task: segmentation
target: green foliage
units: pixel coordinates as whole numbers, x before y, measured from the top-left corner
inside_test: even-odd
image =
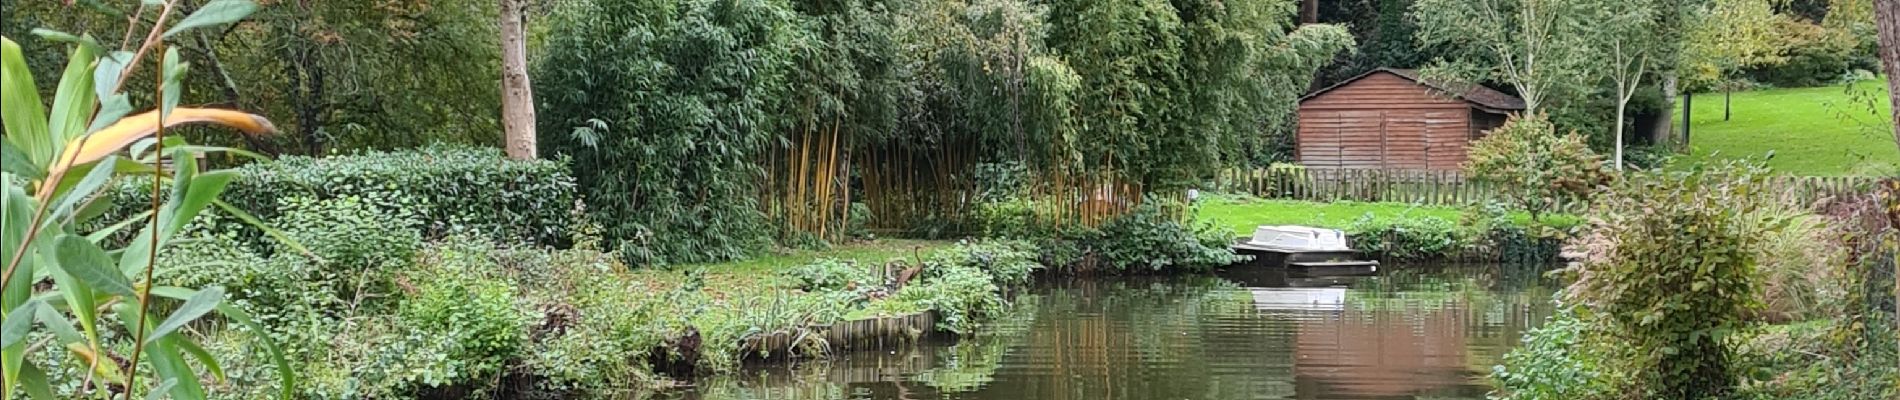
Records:
[[[936,266],[951,265],[974,268],[990,276],[998,288],[1012,288],[1026,286],[1030,281],[1033,273],[1044,266],[1038,262],[1039,251],[1030,242],[1006,240],[977,240],[960,242],[955,246],[932,253],[926,261],[927,265]],[[934,274],[936,270],[927,266],[925,272],[927,276]]]
[[[1119,272],[1147,273],[1167,270],[1202,271],[1232,264],[1242,259],[1229,248],[1233,239],[1229,231],[1212,222],[1198,220],[1194,209],[1187,205],[1151,197],[1135,210],[1104,225],[1098,234],[1084,240],[1092,250],[1100,255],[1101,262]]]
[[[434,386],[457,382],[482,382],[500,375],[506,362],[519,358],[526,339],[527,316],[516,310],[517,291],[511,283],[498,277],[501,271],[491,253],[492,245],[481,241],[462,238],[437,246],[421,257],[415,270],[400,276],[413,287],[396,314],[405,326],[445,344],[438,367],[446,370],[444,374],[428,376],[436,382],[423,381],[424,385]]]
[[[1516,208],[1530,212],[1534,220],[1551,211],[1558,210],[1589,200],[1598,187],[1610,179],[1599,156],[1589,149],[1582,136],[1575,133],[1559,135],[1546,117],[1535,115],[1528,117],[1516,117],[1471,145],[1466,168],[1475,180],[1496,184],[1503,188],[1504,197]]]
[[[563,132],[594,120],[605,122],[606,133],[594,135],[544,134],[546,153],[571,155],[581,185],[588,188],[587,199],[606,235],[630,264],[656,265],[737,259],[763,248],[769,235],[757,201],[758,161],[780,123],[773,113],[785,104],[786,81],[798,43],[795,15],[784,2],[759,0],[697,0],[674,3],[631,0],[605,0],[592,3],[557,20],[535,81],[542,108],[540,132]]]
[[[1869,335],[1867,341],[1841,341],[1836,336],[1842,322],[1820,319],[1812,322],[1767,326],[1761,334],[1747,338],[1737,349],[1742,371],[1747,374],[1733,397],[1739,399],[1813,399],[1820,400],[1887,399],[1900,396],[1900,339],[1888,334]]]
[[[367,201],[360,197],[346,196],[323,200],[295,197],[281,199],[275,222],[291,239],[304,244],[314,256],[328,264],[337,266],[339,271],[388,271],[407,265],[422,243],[421,233],[415,228],[420,222],[400,209],[391,210],[378,207],[379,202]],[[279,251],[291,254],[295,251]]]
[[[1527,331],[1519,347],[1513,349],[1504,356],[1503,365],[1493,367],[1491,378],[1498,388],[1491,396],[1495,399],[1577,399],[1610,398],[1616,392],[1604,375],[1602,350],[1599,343],[1588,339],[1589,324],[1578,317],[1574,309],[1561,306],[1559,311],[1547,319],[1542,326]]]
[[[175,51],[167,52],[151,75],[134,74],[146,59],[123,53],[101,62],[102,47],[89,39],[50,31],[47,36],[74,38],[74,47],[47,108],[18,42],[0,37],[0,95],[8,106],[0,110],[5,132],[0,138],[0,257],[0,353],[0,393],[41,398],[90,396],[73,391],[105,392],[96,388],[115,385],[125,393],[190,400],[207,398],[205,381],[223,375],[217,359],[202,350],[201,342],[180,329],[199,323],[214,310],[222,320],[255,328],[255,320],[226,302],[224,288],[159,287],[157,256],[175,242],[182,229],[219,199],[235,174],[227,170],[199,171],[196,156],[219,148],[190,148],[175,137],[139,141],[162,131],[157,117],[178,111],[174,99],[186,70]],[[122,178],[151,183],[145,215],[115,220],[104,215],[111,203],[100,194],[110,181]],[[120,75],[165,82],[153,114],[127,119],[131,101],[118,84]],[[242,18],[246,11],[183,15],[181,25],[154,24],[144,38]],[[296,378],[271,340],[262,340],[259,353],[276,362],[279,382],[290,383]],[[125,228],[136,230],[138,239],[122,246],[100,241]],[[261,118],[242,113],[189,110],[221,123],[228,117]],[[100,366],[73,373],[62,368],[77,365]],[[169,158],[170,168],[159,169],[160,156]],[[241,10],[250,2],[230,1]],[[104,64],[113,64],[111,71],[97,70]],[[79,382],[92,382],[94,387],[80,388]],[[162,193],[159,180],[171,183]],[[200,376],[198,366],[212,373]],[[113,228],[87,229],[102,224]]]
[[[826,259],[786,270],[783,275],[792,281],[795,287],[809,292],[845,290],[849,287],[875,285],[882,284],[877,277],[865,268],[849,262],[832,259]]]
[[[1429,216],[1410,218],[1376,218],[1368,213],[1345,229],[1355,249],[1370,254],[1378,254],[1389,260],[1422,260],[1442,258],[1464,251],[1474,244],[1474,235],[1454,221]]]
[[[872,305],[871,311],[895,314],[933,309],[940,315],[939,327],[948,331],[965,334],[972,333],[997,313],[1001,312],[1006,303],[992,277],[974,266],[959,264],[944,264],[927,266],[927,277],[921,282],[905,286],[887,299]]]
[[[1619,344],[1610,360],[1610,368],[1632,372],[1628,389],[1671,398],[1702,398],[1727,395],[1737,379],[1730,339],[1744,329],[1742,322],[1757,306],[1757,269],[1763,256],[1763,240],[1786,225],[1786,216],[1764,212],[1767,203],[1763,198],[1765,171],[1759,167],[1733,164],[1678,173],[1639,173],[1619,183],[1611,195],[1601,199],[1590,230],[1597,243],[1606,243],[1603,255],[1584,263],[1571,297],[1591,312],[1585,317],[1598,322],[1604,339]]]

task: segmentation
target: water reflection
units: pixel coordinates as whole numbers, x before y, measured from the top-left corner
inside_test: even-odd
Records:
[[[1091,400],[1144,399],[1479,399],[1488,390],[1482,377],[1525,330],[1548,314],[1553,284],[1520,267],[1467,265],[1394,268],[1377,277],[1345,278],[1305,277],[1266,271],[1234,271],[1215,277],[1092,279],[1047,283],[1017,298],[1015,311],[988,334],[951,343],[925,344],[893,351],[849,354],[834,360],[751,369],[736,375],[699,381],[696,388],[661,397],[689,399],[1060,399]]]

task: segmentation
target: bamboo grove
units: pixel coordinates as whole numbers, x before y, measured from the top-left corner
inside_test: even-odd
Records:
[[[1209,178],[1221,167],[1253,160],[1290,131],[1292,109],[1317,69],[1353,43],[1345,28],[1327,25],[1295,26],[1295,2],[1275,0],[595,0],[557,4],[576,9],[555,13],[536,73],[546,157],[571,157],[595,220],[636,264],[699,262],[741,257],[769,243],[801,244],[837,240],[855,225],[908,233],[953,233],[977,200],[976,167],[1007,162],[1027,170],[1023,192],[1040,200],[1038,218],[1053,224],[1096,224],[1152,193],[1177,193]]]

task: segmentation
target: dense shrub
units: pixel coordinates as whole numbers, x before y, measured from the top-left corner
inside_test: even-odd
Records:
[[[1707,398],[1727,395],[1736,380],[1730,339],[1744,328],[1743,321],[1755,307],[1758,269],[1765,239],[1785,225],[1786,216],[1762,212],[1766,206],[1762,193],[1766,172],[1758,166],[1730,165],[1668,173],[1638,173],[1615,186],[1613,193],[1600,200],[1589,230],[1597,252],[1582,264],[1578,280],[1570,290],[1572,299],[1588,309],[1604,340],[1619,344],[1610,359],[1610,368],[1631,372],[1628,390],[1669,398]]]
[[[271,222],[293,241],[303,246],[323,263],[334,266],[341,271],[370,272],[408,264],[422,243],[421,233],[414,227],[419,223],[404,209],[381,208],[376,202],[352,195],[340,197],[322,200],[303,197],[279,199],[278,217]],[[279,252],[295,254],[295,249],[285,248]]]
[[[954,247],[933,253],[926,262],[933,266],[954,265],[972,267],[989,275],[996,286],[1006,288],[1023,286],[1030,282],[1031,274],[1044,267],[1038,261],[1039,254],[1035,246],[1027,242],[1002,240],[979,240],[960,242]],[[926,269],[926,273],[934,273],[934,269]]]
[[[1473,243],[1475,235],[1455,222],[1435,217],[1376,218],[1369,214],[1358,219],[1345,230],[1351,240],[1354,249],[1370,254],[1376,254],[1388,260],[1421,260],[1451,257],[1467,250]]]
[[[852,286],[881,285],[879,278],[863,267],[849,262],[832,259],[824,259],[816,262],[788,269],[782,274],[787,278],[799,289],[811,292],[821,291],[842,290]]]
[[[517,288],[499,276],[502,271],[491,254],[493,245],[480,240],[465,238],[452,238],[426,251],[419,259],[417,268],[400,275],[406,292],[397,316],[404,326],[445,344],[442,351],[444,374],[432,377],[443,382],[479,382],[499,376],[505,363],[518,357],[526,337],[527,316],[516,310]]]
[[[1747,72],[1753,80],[1779,87],[1808,87],[1828,85],[1836,82],[1845,74],[1854,69],[1857,62],[1859,41],[1849,36],[1850,32],[1827,29],[1819,25],[1796,20],[1782,19],[1778,24],[1779,31],[1783,33],[1782,44],[1785,53],[1783,62],[1757,67]]]
[[[1474,180],[1498,185],[1506,199],[1517,209],[1530,212],[1533,219],[1540,219],[1543,214],[1588,200],[1599,186],[1609,181],[1602,158],[1590,150],[1582,135],[1575,133],[1559,134],[1547,118],[1540,115],[1516,117],[1472,144],[1466,167]]]
[[[886,300],[872,305],[871,311],[893,314],[931,310],[938,312],[940,329],[958,333],[972,333],[991,317],[1003,309],[1005,302],[993,278],[974,266],[955,264],[931,266],[929,276],[921,282],[905,286]]]
[[[1492,398],[1508,400],[1577,399],[1606,398],[1615,391],[1603,374],[1601,350],[1597,343],[1589,340],[1587,323],[1580,319],[1571,307],[1560,307],[1558,312],[1547,319],[1542,326],[1528,330],[1519,345],[1504,356],[1502,365],[1494,366],[1490,377],[1498,388]]]
[[[1091,250],[1099,255],[1101,263],[1120,272],[1199,271],[1229,265],[1242,259],[1229,248],[1233,239],[1230,231],[1209,221],[1198,221],[1196,211],[1183,203],[1151,198],[1130,212],[1102,226],[1098,233],[1082,239]]]
[[[280,216],[287,200],[295,198],[317,201],[348,197],[369,206],[410,219],[426,236],[437,239],[457,230],[476,233],[504,243],[531,242],[546,245],[564,245],[569,238],[566,230],[572,225],[570,212],[576,205],[575,182],[564,162],[556,160],[509,161],[497,149],[434,146],[395,152],[371,152],[320,158],[287,156],[270,163],[255,163],[235,169],[240,173],[221,199],[268,222]],[[115,193],[116,214],[131,216],[149,205],[149,186],[131,184],[118,186]],[[256,229],[233,223],[247,241],[259,245],[268,242]]]
[[[760,168],[758,164],[784,120],[773,113],[786,105],[787,79],[799,38],[794,12],[782,1],[712,0],[657,2],[638,0],[605,0],[585,3],[555,19],[535,83],[544,113],[539,120],[541,132],[567,132],[579,127],[603,127],[567,134],[544,135],[544,153],[571,155],[581,185],[588,188],[586,199],[612,246],[631,265],[652,265],[727,260],[745,257],[769,244],[770,235],[758,202]]]

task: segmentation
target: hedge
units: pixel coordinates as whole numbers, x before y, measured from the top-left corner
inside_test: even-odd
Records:
[[[564,160],[509,161],[497,149],[448,146],[431,146],[417,149],[388,152],[375,151],[321,158],[289,156],[271,162],[255,163],[236,168],[239,174],[221,199],[266,221],[275,219],[284,200],[295,197],[322,199],[357,197],[379,206],[406,209],[420,220],[419,226],[433,239],[457,230],[490,237],[504,243],[528,242],[564,248],[577,204],[575,180]],[[132,215],[144,209],[149,187],[129,181],[115,192],[119,215]],[[249,237],[259,237],[253,232],[247,232]]]

